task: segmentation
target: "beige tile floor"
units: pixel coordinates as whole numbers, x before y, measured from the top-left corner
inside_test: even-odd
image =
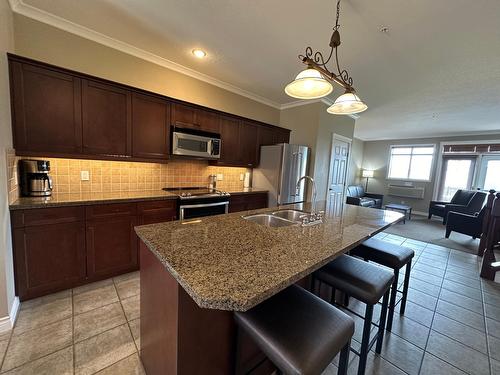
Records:
[[[0,335],[0,354],[2,361],[0,373],[5,374],[32,374],[43,375],[76,374],[88,375],[92,374],[109,375],[145,374],[138,355],[139,339],[139,274],[136,272],[28,301],[21,304],[21,308],[14,328],[11,332]]]
[[[389,234],[378,234],[378,239],[414,248],[416,255],[413,262],[406,316],[396,315],[392,333],[386,334],[381,355],[370,353],[366,374],[400,375],[409,374],[442,375],[455,374],[500,375],[500,284],[481,280],[478,271],[479,261],[474,255]],[[144,373],[138,354],[139,342],[139,276],[136,272],[22,303],[17,322],[12,332],[0,334],[0,374],[34,374],[41,375],[78,374],[123,375]],[[353,346],[359,346],[362,321],[355,317],[356,325]],[[356,374],[358,359],[352,354],[349,374]],[[336,374],[335,360],[327,369],[323,375]],[[363,306],[351,300],[351,307],[362,313]]]

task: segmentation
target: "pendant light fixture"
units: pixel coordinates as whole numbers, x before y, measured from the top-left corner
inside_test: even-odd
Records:
[[[367,105],[361,101],[352,85],[354,80],[345,69],[341,69],[338,58],[338,48],[341,43],[339,30],[340,4],[340,0],[337,0],[336,17],[336,21],[329,44],[330,48],[329,56],[325,59],[322,53],[318,51],[314,53],[311,47],[307,47],[304,55],[299,55],[299,59],[309,67],[298,74],[294,81],[288,84],[285,88],[285,92],[292,97],[302,99],[317,99],[328,95],[333,91],[333,87],[331,83],[335,83],[344,88],[345,93],[338,97],[333,104],[327,109],[328,113],[337,114],[353,114],[362,112],[367,109]],[[334,56],[335,60],[334,70],[330,71],[327,66]]]

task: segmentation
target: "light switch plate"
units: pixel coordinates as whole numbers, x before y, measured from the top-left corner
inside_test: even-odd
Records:
[[[222,181],[223,179],[223,174],[217,174],[217,181]]]
[[[89,175],[89,171],[81,171],[81,181],[89,181],[90,177]]]

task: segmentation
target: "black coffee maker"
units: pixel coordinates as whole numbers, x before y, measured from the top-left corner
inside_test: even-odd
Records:
[[[49,174],[50,170],[50,162],[43,160],[33,160],[21,159],[19,163],[20,183],[22,196],[50,196],[52,192],[52,180]]]

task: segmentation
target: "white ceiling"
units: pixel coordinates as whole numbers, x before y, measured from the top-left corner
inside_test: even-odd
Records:
[[[356,122],[356,136],[365,140],[427,137],[500,132],[500,1],[496,0],[342,0],[340,61],[354,78],[354,86],[369,108]],[[334,0],[327,0],[237,0],[22,0],[10,0],[21,9],[27,4],[31,13],[41,10],[204,74],[253,94],[260,100],[278,106],[293,101],[282,92],[284,86],[303,68],[297,57],[309,44],[315,49],[326,49],[334,20]],[[191,51],[195,46],[207,50],[208,58],[200,61],[192,56]],[[387,34],[379,32],[381,25],[390,27]]]

